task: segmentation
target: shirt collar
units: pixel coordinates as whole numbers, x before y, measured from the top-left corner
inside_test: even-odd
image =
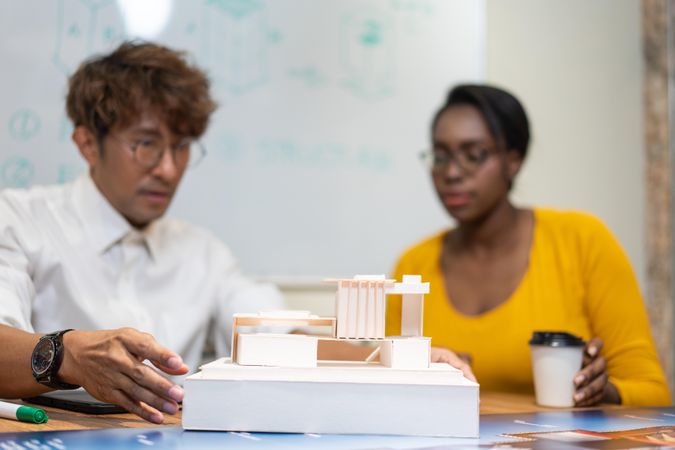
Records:
[[[126,236],[132,234],[140,234],[143,238],[143,242],[151,257],[155,255],[158,248],[158,228],[155,221],[142,230],[138,230],[131,226],[127,220],[113,207],[99,190],[88,172],[75,179],[73,192],[75,207],[82,221],[85,232],[91,240],[97,253],[102,254],[118,243]]]
[[[154,260],[158,253],[160,246],[160,227],[159,225],[162,219],[162,217],[150,223],[142,232],[144,236],[145,240],[145,245],[149,253],[151,258]]]

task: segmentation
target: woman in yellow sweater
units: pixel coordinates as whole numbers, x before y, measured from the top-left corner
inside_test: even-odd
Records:
[[[605,402],[633,405],[670,405],[670,396],[650,332],[646,313],[636,280],[627,258],[617,241],[600,221],[585,213],[516,208],[509,199],[510,189],[526,155],[529,141],[529,126],[525,112],[518,100],[503,90],[488,86],[464,85],[453,89],[432,122],[432,149],[425,154],[439,199],[457,224],[454,228],[431,237],[408,250],[399,261],[394,274],[397,280],[404,274],[420,274],[432,285],[424,309],[425,335],[432,337],[432,359],[458,364],[457,354],[470,364],[482,389],[518,392],[533,392],[533,382],[528,340],[534,330],[563,330],[580,336],[587,340],[582,370],[575,376],[575,404],[582,406]],[[400,300],[388,304],[387,333],[395,336],[400,331]]]

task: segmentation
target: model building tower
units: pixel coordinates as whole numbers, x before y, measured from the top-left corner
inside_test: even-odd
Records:
[[[402,282],[398,283],[393,280],[387,280],[381,275],[376,276],[357,276],[352,279],[329,280],[338,283],[336,298],[337,338],[353,338],[380,339],[384,338],[384,330],[386,310],[385,295],[390,294],[402,294],[401,336],[422,337],[424,295],[429,292],[429,283],[422,283],[420,275],[404,275]]]
[[[382,275],[358,275],[352,279],[326,280],[338,284],[336,296],[336,316],[337,322],[336,339],[373,340],[381,340],[380,352],[381,364],[394,368],[424,368],[429,366],[430,346],[430,338],[423,338],[423,313],[424,295],[429,292],[429,283],[422,283],[420,275],[404,275],[401,283],[386,278]],[[386,295],[397,294],[402,296],[401,336],[385,338]]]
[[[394,280],[387,280],[382,276],[357,276],[352,279],[330,280],[337,283],[336,303],[337,338],[374,339],[383,339],[385,331],[385,303],[386,291],[394,286]]]

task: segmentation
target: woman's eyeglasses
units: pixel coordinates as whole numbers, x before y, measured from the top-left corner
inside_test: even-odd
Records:
[[[458,150],[453,150],[442,148],[434,148],[422,151],[419,156],[420,158],[427,166],[432,173],[439,173],[447,170],[451,163],[455,163],[465,174],[469,174],[473,173],[481,167],[490,156],[498,151],[495,147],[491,148],[481,147],[471,147]]]

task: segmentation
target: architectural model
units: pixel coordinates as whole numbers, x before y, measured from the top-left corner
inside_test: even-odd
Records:
[[[335,317],[319,317],[304,311],[279,311],[235,315],[232,333],[232,356],[202,366],[200,371],[186,379],[183,409],[183,427],[189,429],[242,431],[371,434],[400,434],[437,436],[478,437],[478,385],[463,377],[462,372],[446,364],[430,363],[431,339],[423,336],[423,317],[424,295],[429,292],[429,283],[423,283],[420,276],[405,275],[400,283],[377,274],[344,279],[324,280],[336,285]],[[345,341],[356,344],[369,343],[374,350],[365,361],[325,361],[318,358],[318,345],[321,340]],[[386,297],[390,294],[400,295],[402,299],[401,336],[385,336]],[[324,335],[291,334],[260,329],[268,328],[286,331],[299,327],[323,327],[329,332]],[[215,410],[225,411],[214,415]]]

